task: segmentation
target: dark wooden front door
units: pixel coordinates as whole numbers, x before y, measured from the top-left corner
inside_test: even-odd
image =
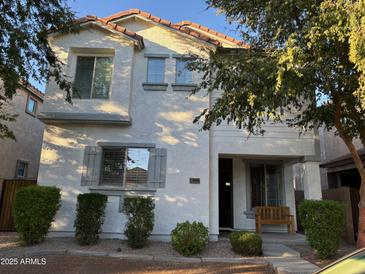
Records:
[[[219,227],[224,229],[225,228],[233,228],[233,180],[232,159],[228,159],[222,158],[224,159],[219,159]]]

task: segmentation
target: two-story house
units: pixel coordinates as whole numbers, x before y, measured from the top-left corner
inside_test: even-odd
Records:
[[[292,165],[302,161],[304,168],[304,189],[307,198],[321,199],[321,191],[319,169],[318,136],[311,132],[300,136],[296,130],[280,125],[267,125],[267,135],[247,138],[247,133],[230,125],[220,125],[208,131],[200,131],[201,125],[193,123],[194,117],[211,104],[219,93],[207,95],[204,89],[191,96],[190,91],[199,83],[200,75],[185,68],[186,58],[192,54],[205,54],[203,48],[230,47],[246,47],[242,42],[198,24],[187,21],[173,23],[137,9],[133,9],[102,18],[90,16],[78,20],[82,30],[76,34],[51,33],[49,40],[58,57],[66,64],[64,68],[66,74],[71,77],[78,92],[73,95],[73,105],[64,102],[64,94],[53,81],[48,82],[44,109],[39,117],[46,123],[39,174],[39,184],[59,186],[62,190],[62,205],[51,228],[51,235],[73,235],[77,194],[87,192],[97,192],[109,195],[102,237],[122,237],[126,219],[120,209],[125,195],[149,195],[155,197],[155,225],[152,238],[169,239],[170,233],[177,223],[187,220],[203,222],[209,228],[211,239],[217,239],[220,229],[255,229],[254,207],[260,205],[287,205],[295,215],[295,208]],[[285,227],[268,226],[263,231],[284,231]]]
[[[10,114],[17,115],[16,121],[11,122],[7,122],[9,129],[14,133],[16,140],[8,139],[0,139],[0,179],[29,178],[36,179],[38,174],[43,132],[44,130],[44,125],[36,116],[40,113],[45,95],[34,87],[28,84],[18,89],[11,100],[8,100],[4,106],[5,110]]]

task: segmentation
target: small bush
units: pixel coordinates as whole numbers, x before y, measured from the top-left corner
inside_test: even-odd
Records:
[[[257,234],[253,232],[243,231],[236,231],[238,232],[233,232],[229,234],[229,237],[230,241],[233,251],[239,254],[246,256],[257,256],[262,254],[262,241],[261,237]]]
[[[151,197],[126,197],[124,200],[123,211],[126,215],[128,219],[124,233],[127,238],[128,244],[133,248],[141,248],[145,246],[147,242],[148,237],[150,236],[154,226],[154,209],[155,205]]]
[[[172,232],[172,240],[171,238],[173,248],[177,251],[184,256],[191,256],[196,254],[202,251],[208,242],[209,238],[208,228],[204,226],[202,222],[195,222],[191,223],[187,221],[183,223],[178,223],[174,230]]]
[[[25,244],[30,245],[43,241],[60,206],[60,191],[57,187],[39,186],[28,186],[17,191],[13,207],[13,214],[16,231],[20,234],[21,239]]]
[[[344,226],[344,221],[345,215],[344,206],[340,203],[335,201],[325,200],[318,201],[312,200],[305,200],[299,204],[299,213],[303,228],[304,228],[305,234],[311,247],[317,251],[320,258],[329,258],[335,254],[339,246]]]
[[[105,213],[105,209],[107,202],[107,196],[101,194],[95,193],[86,193],[84,194],[79,194],[77,198],[77,212],[75,221],[74,226],[76,228],[75,235],[77,243],[81,245],[90,245],[95,244],[99,241],[99,236],[104,220]]]

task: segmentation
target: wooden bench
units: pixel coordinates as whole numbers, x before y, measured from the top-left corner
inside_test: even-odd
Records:
[[[255,208],[256,224],[256,231],[257,233],[261,233],[261,226],[264,224],[271,224],[273,225],[286,224],[288,229],[288,233],[294,233],[294,216],[290,215],[290,211],[289,207],[281,206],[256,206]]]

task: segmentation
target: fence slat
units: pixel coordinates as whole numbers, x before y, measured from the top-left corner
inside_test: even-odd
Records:
[[[12,207],[15,197],[16,192],[18,189],[37,184],[37,180],[31,179],[33,180],[21,179],[13,179],[11,180],[4,180],[1,194],[0,209],[0,231],[15,231],[13,220],[12,211]]]

